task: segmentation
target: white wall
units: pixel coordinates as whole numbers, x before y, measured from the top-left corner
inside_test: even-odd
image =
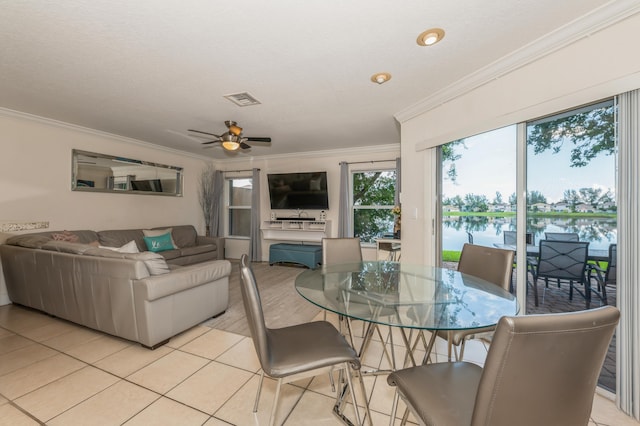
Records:
[[[171,151],[158,149],[144,144],[64,124],[0,110],[0,222],[15,221],[49,221],[49,230],[78,229],[90,229],[94,230],[151,227],[178,224],[194,224],[200,233],[204,233],[204,223],[198,200],[198,184],[200,172],[208,160]],[[71,191],[71,152],[74,148],[89,151],[184,167],[184,197],[78,192]],[[8,303],[4,280],[0,270],[0,304]],[[11,234],[0,234],[0,243],[4,242]]]
[[[216,164],[217,169],[229,171],[259,168],[261,176],[261,214],[262,220],[269,220],[271,212],[268,193],[267,174],[272,173],[326,171],[329,196],[329,205],[330,209],[326,210],[327,219],[331,221],[331,237],[337,237],[340,173],[339,163],[343,160],[347,162],[389,160],[393,161],[378,163],[354,164],[350,166],[350,170],[366,170],[384,168],[395,168],[395,159],[400,153],[400,145],[395,144],[387,146],[319,152],[305,153],[287,156],[271,157],[259,159],[220,163]],[[227,239],[225,243],[227,258],[238,258],[244,253],[248,253],[248,240],[232,239]],[[262,261],[268,261],[269,245],[279,242],[274,240],[262,240]],[[363,254],[366,259],[376,259],[375,247],[363,247]],[[295,216],[296,211],[277,210],[277,217]],[[250,172],[243,173],[226,173],[226,177],[250,176]],[[320,210],[306,212],[308,216],[318,218]]]
[[[402,122],[401,150],[402,156],[403,212],[416,211],[415,218],[403,214],[403,261],[433,264],[435,256],[431,237],[435,195],[433,177],[433,149],[426,148],[457,139],[567,109],[640,87],[640,57],[637,53],[637,41],[640,37],[640,13],[604,29],[485,84],[465,94]]]

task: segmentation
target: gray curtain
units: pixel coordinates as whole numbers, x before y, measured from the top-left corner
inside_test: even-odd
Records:
[[[222,216],[223,217],[222,211],[223,183],[224,179],[222,171],[218,170],[215,173],[213,193],[213,200],[212,207],[210,211],[211,216],[210,223],[210,230],[211,236],[219,237],[223,236]]]
[[[250,242],[249,256],[252,261],[262,261],[260,235],[260,169],[254,168],[252,171],[252,192],[251,215]]]
[[[338,237],[341,238],[351,237],[349,210],[349,196],[350,192],[349,183],[349,167],[347,162],[340,162],[340,187],[339,200],[338,223]]]
[[[640,174],[638,168],[640,161],[640,89],[618,95],[618,129],[619,133],[617,203],[618,201],[618,236],[617,303],[621,313],[621,318],[617,333],[617,348],[616,352],[617,368],[617,404],[620,409],[637,420],[640,420],[640,309],[640,286],[640,228],[639,224],[640,200]]]
[[[394,205],[396,206],[400,206],[401,181],[401,160],[399,156],[397,159],[396,157],[396,185],[394,197]]]

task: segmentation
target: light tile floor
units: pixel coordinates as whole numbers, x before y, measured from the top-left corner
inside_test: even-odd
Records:
[[[259,377],[259,364],[250,338],[202,326],[195,327],[174,338],[166,345],[152,351],[133,343],[97,332],[21,307],[7,305],[0,307],[0,425],[207,425],[244,425],[267,424],[275,389],[275,382],[267,379],[261,395],[259,411],[254,416],[252,408]],[[331,411],[334,402],[327,374],[283,387],[276,424],[295,425],[340,424]],[[373,425],[388,425],[394,389],[387,385],[385,376],[366,375],[364,381],[370,402]],[[590,425],[639,425],[617,410],[610,399],[596,393]],[[389,366],[379,341],[373,343],[363,362],[369,368]],[[482,364],[487,351],[482,342],[469,343],[464,359]],[[349,404],[345,410],[347,416],[353,419],[353,407]],[[394,353],[402,360],[403,351],[399,345]],[[438,347],[436,356],[441,360],[443,347]],[[354,330],[361,330],[362,326],[354,323]],[[396,343],[401,337],[394,333]],[[363,397],[357,392],[358,402]]]

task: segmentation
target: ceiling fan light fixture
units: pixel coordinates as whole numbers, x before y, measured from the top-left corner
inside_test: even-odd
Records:
[[[431,46],[443,39],[444,35],[444,30],[437,28],[431,28],[421,33],[416,40],[418,45],[423,46]]]
[[[240,146],[237,136],[232,135],[227,133],[223,135],[221,144],[224,149],[231,151],[236,151]]]
[[[389,73],[384,72],[382,73],[378,73],[374,74],[371,78],[371,81],[378,84],[382,84],[390,80],[391,78],[391,74]]]

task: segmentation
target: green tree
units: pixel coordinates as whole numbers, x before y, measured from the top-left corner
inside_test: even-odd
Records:
[[[503,198],[502,194],[498,191],[496,191],[496,195],[493,202],[495,204],[502,204],[503,202]]]
[[[441,159],[443,172],[450,181],[456,183],[457,177],[457,171],[455,161],[461,158],[461,154],[455,148],[461,146],[466,149],[466,147],[464,144],[464,139],[460,139],[448,143],[441,146],[441,153],[442,157]]]
[[[569,208],[571,212],[575,212],[576,211],[576,207],[580,202],[580,197],[579,193],[575,190],[571,189],[567,190],[565,190],[563,194],[564,200],[569,206]]]
[[[359,236],[362,241],[371,242],[385,233],[392,231],[393,227],[394,216],[391,212],[394,203],[396,179],[395,172],[387,171],[372,171],[372,172],[353,173],[353,196],[354,206],[380,206],[380,208],[355,209],[354,214],[354,235]]]
[[[466,194],[464,198],[465,208],[467,211],[476,212],[484,212],[488,211],[488,198],[484,195]]]
[[[613,105],[606,106],[589,110],[528,126],[527,144],[533,147],[534,155],[550,150],[557,153],[562,149],[565,143],[570,143],[574,146],[571,150],[571,167],[584,167],[594,158],[600,154],[611,155],[616,153],[615,140],[615,126],[614,117],[615,109]]]
[[[508,201],[510,205],[516,205],[517,203],[517,198],[516,193],[513,193],[509,196]]]
[[[536,190],[532,190],[527,193],[527,205],[531,206],[532,205],[538,203],[547,203],[547,199],[546,198],[541,192]]]

